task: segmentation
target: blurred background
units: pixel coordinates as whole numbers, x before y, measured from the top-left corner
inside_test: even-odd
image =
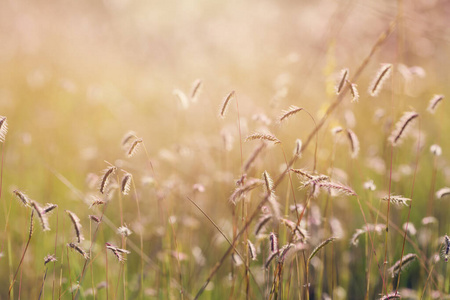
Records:
[[[356,83],[360,93],[359,103],[344,100],[319,133],[318,172],[327,173],[332,146],[330,128],[339,125],[353,129],[361,140],[361,159],[351,161],[346,145],[338,147],[334,167],[343,169],[348,174],[346,183],[361,191],[363,181],[373,178],[381,190],[387,190],[389,166],[372,167],[374,157],[387,161],[386,138],[392,125],[406,109],[424,112],[434,94],[449,94],[450,2],[435,0],[394,1],[272,1],[266,0],[232,1],[166,1],[114,0],[92,1],[14,1],[4,0],[0,12],[0,114],[8,118],[9,132],[3,145],[2,224],[7,224],[1,243],[0,270],[0,289],[1,295],[6,295],[12,273],[16,268],[27,236],[29,213],[13,199],[12,191],[18,188],[40,203],[52,202],[59,205],[59,224],[52,216],[51,227],[60,230],[44,233],[37,228],[35,243],[42,238],[42,247],[31,246],[24,264],[33,268],[24,270],[23,298],[35,298],[39,292],[43,257],[53,251],[56,237],[60,246],[70,241],[72,232],[64,210],[69,209],[79,214],[87,231],[89,222],[80,216],[90,211],[75,192],[89,193],[88,173],[100,175],[107,161],[133,173],[141,199],[144,218],[146,253],[154,259],[163,246],[154,246],[154,236],[158,236],[157,228],[168,230],[166,217],[177,216],[182,227],[192,239],[180,242],[184,251],[197,246],[206,253],[211,238],[218,233],[184,197],[193,193],[193,184],[201,184],[207,190],[195,199],[222,228],[232,228],[228,199],[241,172],[241,162],[251,154],[256,144],[239,142],[252,132],[269,130],[280,139],[289,155],[294,148],[295,138],[305,139],[314,127],[312,121],[304,116],[281,127],[276,124],[276,118],[291,105],[303,106],[318,121],[335,97],[334,87],[342,68],[348,68],[352,77],[379,37],[396,18],[397,24],[393,33],[377,51]],[[436,182],[437,189],[450,182],[446,133],[449,123],[447,108],[443,105],[433,118],[428,115],[421,120],[422,142],[426,147],[438,142],[444,149]],[[366,91],[381,62],[395,65],[394,78],[378,98],[371,98]],[[155,172],[146,167],[147,157],[141,152],[128,159],[120,144],[122,138],[130,129],[143,139]],[[249,176],[259,177],[267,169],[275,178],[284,162],[282,151],[270,148]],[[418,174],[424,185],[415,191],[426,199],[430,193],[430,176],[434,170],[427,150]],[[353,203],[342,205],[342,214],[350,208],[359,215],[347,224],[347,237],[363,225],[358,208]],[[231,102],[224,120],[218,117],[223,98],[234,89],[237,102]],[[131,227],[136,226],[134,201],[124,204],[124,218]],[[406,165],[410,167],[416,156],[413,150],[395,156],[397,166]],[[206,272],[221,256],[226,243],[207,254]],[[312,169],[313,147],[309,147],[297,167]],[[186,283],[187,289],[193,294],[207,276],[198,270],[199,281]],[[167,193],[164,215],[158,215],[156,200],[161,193]],[[396,185],[398,193],[409,193],[412,181],[410,177]],[[384,126],[372,120],[375,110],[388,117]],[[425,199],[412,214],[419,222],[426,205]],[[115,225],[120,226],[118,211],[112,210],[106,213]],[[190,97],[193,86],[201,80],[201,87],[194,100]],[[127,264],[131,270],[138,268],[140,258],[136,256]],[[112,240],[116,233],[111,229],[101,239]],[[281,199],[288,188],[287,181],[280,186]],[[408,68],[415,67],[416,73],[400,72]],[[62,181],[58,174],[67,179],[73,187]],[[443,224],[439,234],[445,234],[447,228]],[[239,112],[240,136],[238,129],[237,108]],[[159,190],[150,185],[158,181]],[[406,143],[413,149],[414,141]],[[139,241],[137,233],[131,240]]]

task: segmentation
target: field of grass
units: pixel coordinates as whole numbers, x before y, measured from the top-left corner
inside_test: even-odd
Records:
[[[450,4],[443,0],[383,1],[278,1],[260,0],[238,1],[132,1],[128,0],[78,1],[6,1],[0,11],[0,149],[0,299],[450,299],[450,277],[447,260],[450,252],[450,141],[445,137],[450,125],[448,102],[450,75]]]

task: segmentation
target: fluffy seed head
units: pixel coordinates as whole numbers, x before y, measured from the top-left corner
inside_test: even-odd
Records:
[[[347,68],[341,70],[340,80],[339,81],[335,88],[336,90],[336,94],[340,94],[346,82],[348,77],[349,71]]]
[[[189,106],[189,102],[188,98],[185,94],[185,93],[178,89],[174,89],[173,91],[173,95],[175,95],[178,100],[180,105],[182,109],[187,109]]]
[[[448,262],[448,260],[450,252],[450,239],[448,235],[445,235],[444,238],[444,244],[441,252],[441,256],[444,258],[445,262]]]
[[[22,204],[26,206],[30,206],[30,200],[27,195],[22,192],[18,190],[14,190],[13,193]]]
[[[401,272],[403,268],[405,268],[413,262],[417,257],[417,255],[413,253],[409,253],[409,254],[403,256],[403,258],[395,263],[388,271],[390,272],[393,278]]]
[[[49,255],[51,254],[47,255],[44,259],[44,265],[45,265],[50,262],[56,262],[57,260],[55,256],[56,255]]]
[[[74,227],[75,233],[77,238],[77,242],[80,243],[83,239],[84,241],[84,237],[81,231],[82,226],[81,225],[80,220],[75,213],[72,212],[68,210],[66,210],[66,212],[69,216],[71,220]]]
[[[73,249],[83,256],[87,261],[89,258],[89,257],[88,253],[81,248],[77,245],[73,243],[69,243],[68,245],[67,243],[67,246]]]
[[[128,148],[132,141],[133,140],[138,138],[135,132],[134,131],[130,131],[126,133],[122,139],[121,145],[123,146],[121,147]]]
[[[380,299],[381,300],[388,300],[401,299],[400,293],[397,291],[398,292],[394,292],[387,295],[382,296]]]
[[[357,85],[348,81],[346,82],[348,83],[350,88],[350,92],[352,96],[352,103],[354,102],[358,102],[359,100],[359,93],[357,89]]]
[[[222,104],[220,111],[220,117],[223,118],[224,118],[230,101],[235,95],[235,91],[231,91],[225,98]]]
[[[442,152],[442,148],[438,145],[436,144],[434,144],[430,146],[430,151],[433,155],[437,156],[441,156]]]
[[[202,84],[202,80],[200,79],[198,79],[194,81],[191,91],[190,96],[192,102],[196,102],[197,101],[197,97],[201,90]]]
[[[43,213],[46,214],[50,213],[52,211],[56,208],[59,207],[55,204],[47,203],[45,207],[43,209]]]
[[[282,142],[272,134],[256,133],[254,133],[248,136],[247,137],[245,141],[258,140],[262,140],[274,142],[276,144],[278,144]]]
[[[262,175],[265,185],[266,192],[270,195],[273,193],[273,181],[267,171],[264,171],[263,176]]]
[[[410,205],[407,203],[412,200],[411,199],[404,197],[400,195],[389,195],[391,196],[386,196],[382,198],[382,200],[387,201],[389,201],[394,204],[398,205],[402,205],[406,206]]]
[[[106,191],[106,188],[110,180],[110,177],[114,174],[117,169],[115,166],[110,166],[109,168],[105,170],[104,174],[100,183],[100,187],[99,189],[102,194]]]
[[[254,247],[253,243],[249,240],[247,240],[248,248],[250,257],[252,260],[256,260],[257,258],[255,245]]]
[[[382,64],[382,65],[379,70],[376,77],[373,80],[371,85],[369,89],[369,94],[374,97],[378,95],[385,81],[389,78],[392,68],[392,64]]]
[[[8,129],[7,118],[3,116],[0,116],[0,142],[4,143],[7,132]]]
[[[411,126],[412,121],[417,118],[419,114],[413,111],[411,112],[405,112],[399,121],[396,123],[395,128],[391,135],[390,134],[389,140],[393,146],[397,146],[401,143],[402,139],[407,133],[407,132]]]
[[[129,194],[131,184],[132,176],[130,173],[126,173],[122,179],[121,186],[121,191],[123,195],[128,195],[128,192]]]
[[[302,142],[299,138],[298,140],[297,138],[294,150],[294,156],[301,157],[302,146]]]
[[[101,221],[101,219],[97,216],[93,215],[89,215],[89,218],[93,221],[97,223],[100,223]]]
[[[323,248],[328,244],[332,242],[338,238],[334,237],[331,237],[326,240],[325,240],[316,247],[311,253],[307,261],[307,265],[310,262],[313,257],[317,254],[319,250]]]
[[[275,253],[278,252],[278,240],[275,234],[273,232],[269,234],[270,246],[271,253]]]
[[[360,145],[359,140],[355,133],[350,129],[346,129],[347,135],[350,145],[351,158],[353,158],[353,159],[357,157],[360,149]]]
[[[255,227],[255,235],[258,235],[259,233],[264,227],[267,223],[272,217],[272,215],[268,214],[264,215],[263,215],[256,224]]]
[[[124,237],[127,237],[131,235],[132,233],[130,229],[126,226],[122,226],[118,228],[117,231],[118,234]]]
[[[130,252],[130,251],[123,249],[121,249],[109,243],[106,243],[106,248],[113,252],[113,253],[120,263],[121,261],[122,263],[126,261],[126,258],[122,255],[125,254],[129,254]]]
[[[41,206],[35,201],[31,200],[30,204],[37,216],[40,221],[40,222],[44,232],[50,230],[48,219],[48,216],[44,214],[44,212]]]
[[[131,158],[132,157],[136,154],[140,147],[140,146],[143,142],[144,141],[140,138],[137,138],[130,146],[128,149],[127,154],[127,156]]]
[[[373,181],[374,180],[369,180],[365,182],[364,181],[363,188],[367,190],[374,191],[376,190],[376,186]]]
[[[442,188],[436,192],[436,197],[440,199],[442,199],[442,198],[447,196],[450,195],[450,189],[449,187],[445,187],[443,188]]]
[[[280,115],[279,121],[280,123],[285,120],[294,115],[303,110],[304,109],[293,105],[291,106],[290,106],[288,110],[283,111],[281,117]]]
[[[432,99],[430,100],[429,105],[427,109],[427,111],[431,113],[432,114],[434,114],[436,110],[439,103],[444,99],[444,95],[434,95]]]

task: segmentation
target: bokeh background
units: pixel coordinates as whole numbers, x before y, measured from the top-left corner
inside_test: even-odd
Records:
[[[357,104],[346,98],[319,132],[318,173],[329,174],[331,153],[336,157],[332,165],[345,173],[342,178],[359,193],[363,193],[362,183],[368,179],[374,180],[381,194],[388,189],[390,149],[386,141],[393,124],[405,110],[415,110],[424,115],[414,133],[420,132],[421,152],[417,155],[417,138],[409,139],[394,155],[394,193],[410,196],[415,163],[419,156],[412,221],[419,226],[435,190],[450,183],[447,131],[449,124],[448,105],[444,103],[433,117],[425,111],[433,94],[448,94],[450,39],[450,4],[446,1],[359,1],[150,1],[114,0],[92,1],[4,1],[0,12],[0,114],[7,117],[9,129],[3,148],[0,263],[0,298],[7,299],[8,288],[21,256],[28,233],[29,212],[13,198],[12,190],[20,189],[42,204],[49,202],[58,204],[59,209],[51,218],[52,231],[43,233],[38,227],[25,257],[20,288],[22,299],[35,299],[41,290],[44,255],[56,252],[59,262],[66,243],[72,241],[72,228],[64,210],[69,209],[79,215],[88,237],[90,208],[79,198],[94,193],[86,179],[90,173],[99,175],[109,162],[133,174],[141,203],[142,223],[137,222],[135,200],[124,198],[123,218],[132,230],[143,230],[145,252],[165,273],[146,266],[146,297],[179,297],[176,286],[160,283],[176,277],[177,263],[173,259],[164,264],[173,249],[173,232],[178,238],[178,250],[187,256],[181,265],[185,277],[183,284],[188,294],[195,294],[227,246],[209,222],[185,197],[190,195],[231,237],[232,215],[228,198],[241,174],[241,161],[250,155],[256,144],[243,141],[250,133],[268,129],[281,140],[289,156],[296,138],[305,139],[314,127],[306,114],[282,126],[276,125],[276,118],[291,105],[303,107],[318,121],[335,97],[334,87],[341,68],[349,68],[351,76],[371,50],[380,35],[396,19],[396,28],[371,59],[357,83],[361,98]],[[365,270],[354,266],[364,253],[349,251],[348,238],[365,224],[356,202],[346,199],[334,204],[333,216],[342,222],[345,234],[336,251],[346,256],[334,266],[340,270],[339,293],[345,293],[344,299],[355,299],[364,295]],[[68,290],[82,267],[83,260],[72,253],[69,273],[66,263],[55,263],[56,274],[48,275],[43,299],[54,297],[70,298]],[[362,152],[357,160],[350,159],[345,141],[334,150],[330,129],[336,125],[352,128],[360,138]],[[265,169],[277,178],[285,162],[282,151],[270,146],[247,176],[259,178]],[[393,78],[379,97],[371,98],[366,91],[381,63],[393,63]],[[154,172],[148,166],[144,150],[128,159],[119,142],[128,130],[134,130],[144,141]],[[114,198],[105,214],[111,221],[111,225],[105,225],[98,243],[109,241],[120,243],[114,228],[120,226],[118,200]],[[446,216],[449,206],[444,202],[435,202],[434,215],[441,221],[435,229],[436,238],[447,233],[449,224]],[[140,260],[137,253],[130,255],[127,267],[129,297],[136,289]],[[206,295],[216,299],[231,288],[220,288],[231,270],[225,266]],[[222,100],[234,89],[238,104],[232,101],[224,119],[218,117]],[[310,146],[295,167],[312,170],[314,147]],[[94,284],[104,281],[104,259],[97,259]],[[436,143],[443,147],[443,155],[435,163],[427,148]],[[401,238],[397,237],[390,247],[391,263],[399,258]],[[287,179],[279,187],[280,202],[290,203]],[[407,209],[394,211],[393,220],[401,227],[407,216]],[[189,97],[195,80],[202,80],[201,88],[194,102]],[[400,66],[415,67],[418,72],[407,77]],[[418,279],[407,279],[405,287],[417,280],[423,288],[427,273]],[[248,207],[251,212],[261,198],[256,192]],[[193,184],[202,184],[206,192],[194,193]],[[376,111],[384,116],[383,122],[377,122],[373,116]],[[135,233],[129,239],[139,246],[139,236]],[[110,260],[110,270],[119,270],[119,265]],[[376,294],[380,292],[379,282],[374,284]],[[206,261],[198,262],[199,250]],[[352,271],[361,278],[350,280]],[[187,106],[179,96],[184,94],[188,101]],[[295,190],[300,200],[304,192]],[[236,292],[235,297],[244,297],[243,292]],[[317,202],[322,209],[326,202]],[[253,298],[261,297],[255,290]],[[16,282],[15,298],[19,290]]]

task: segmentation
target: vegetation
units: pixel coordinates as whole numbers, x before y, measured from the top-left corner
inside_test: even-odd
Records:
[[[447,106],[449,50],[448,4],[442,1],[223,1],[65,1],[60,3],[6,2],[0,11],[0,146],[1,150],[0,184],[0,299],[450,299],[449,251],[450,142],[444,136],[450,125]]]

